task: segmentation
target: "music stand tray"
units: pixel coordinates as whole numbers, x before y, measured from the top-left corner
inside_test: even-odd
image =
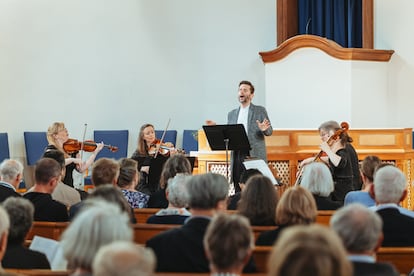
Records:
[[[251,149],[247,134],[244,128],[243,124],[228,124],[226,125],[214,125],[210,126],[206,125],[203,126],[204,131],[211,149],[213,150],[226,150],[226,159],[227,179],[228,177],[228,150],[243,150],[247,151]]]
[[[228,139],[228,150],[249,150],[251,149],[249,141],[245,130],[243,124],[230,124],[226,125],[214,125],[210,126],[206,125],[203,126],[207,139],[212,150],[226,150],[226,139]]]

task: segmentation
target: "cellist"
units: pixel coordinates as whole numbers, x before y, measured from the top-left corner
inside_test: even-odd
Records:
[[[326,163],[330,169],[334,182],[335,187],[332,196],[333,200],[343,202],[346,194],[350,191],[355,190],[354,183],[354,173],[359,176],[359,167],[358,158],[354,149],[350,143],[352,142],[352,138],[348,136],[347,131],[342,131],[335,140],[328,142],[329,138],[336,132],[342,128],[336,121],[327,121],[320,125],[318,129],[322,142],[320,145],[321,151],[327,155],[320,157],[321,161]],[[300,165],[302,168],[307,164],[314,161],[315,157],[311,157],[302,161]]]

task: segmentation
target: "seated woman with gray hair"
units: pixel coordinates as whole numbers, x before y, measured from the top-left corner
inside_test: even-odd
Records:
[[[87,201],[91,202],[79,213],[64,232],[62,236],[61,244],[64,256],[68,262],[68,270],[74,270],[73,275],[77,276],[82,275],[92,275],[92,263],[96,254],[101,247],[114,241],[132,241],[133,235],[127,214],[121,211],[119,207],[109,202],[95,199]]]
[[[320,162],[314,162],[309,164],[304,167],[304,171],[302,177],[301,183],[300,185],[306,189],[311,192],[315,199],[318,210],[335,210],[341,207],[342,203],[338,201],[333,201],[331,198],[331,194],[334,190],[334,184],[333,180],[332,175],[328,167],[324,164]]]
[[[174,178],[170,178],[165,192],[169,203],[168,207],[166,209],[162,209],[155,214],[148,218],[147,223],[158,224],[184,224],[184,221],[192,214],[185,208],[188,206],[189,196],[187,189],[188,181],[191,176],[183,174],[177,174]]]

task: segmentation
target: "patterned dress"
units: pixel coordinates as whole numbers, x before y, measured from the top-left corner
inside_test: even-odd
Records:
[[[149,198],[150,196],[146,194],[136,191],[125,190],[123,189],[121,190],[128,202],[132,208],[146,208],[148,203]]]

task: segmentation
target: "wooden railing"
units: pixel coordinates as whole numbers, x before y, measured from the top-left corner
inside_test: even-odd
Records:
[[[150,238],[164,231],[181,226],[179,225],[148,224],[145,223],[148,217],[156,213],[160,209],[154,208],[146,208],[142,209],[135,209],[134,213],[138,223],[133,225],[134,237],[135,242],[143,244]],[[25,240],[32,240],[34,235],[40,236],[56,240],[59,240],[63,232],[69,224],[69,222],[45,222],[35,221]],[[334,211],[318,211],[317,223],[329,225],[329,221]],[[256,239],[260,233],[275,229],[275,226],[252,226],[255,237]],[[235,211],[227,211],[230,213],[235,213]]]

